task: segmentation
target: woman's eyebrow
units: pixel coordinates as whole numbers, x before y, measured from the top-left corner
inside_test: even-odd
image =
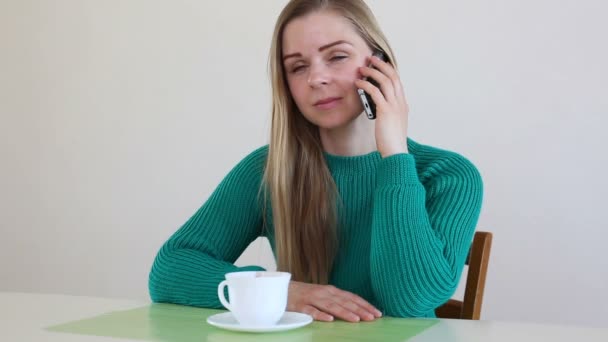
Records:
[[[336,45],[343,44],[347,44],[352,46],[353,45],[349,42],[345,40],[339,40],[322,46],[317,50],[321,52]],[[302,54],[298,52],[290,54],[283,56],[283,61],[284,61],[290,58],[297,57],[302,57]]]

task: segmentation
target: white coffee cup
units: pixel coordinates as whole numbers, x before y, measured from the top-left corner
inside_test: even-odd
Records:
[[[256,326],[268,326],[276,324],[281,318],[285,312],[287,304],[289,282],[292,274],[284,272],[250,271],[248,272],[239,272],[227,273],[225,276],[226,280],[222,281],[218,286],[218,296],[220,301],[224,307],[231,311],[235,318],[241,325]],[[227,285],[230,302],[225,298],[224,289]]]

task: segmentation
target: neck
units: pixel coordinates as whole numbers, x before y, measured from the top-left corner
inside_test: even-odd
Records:
[[[347,125],[333,129],[319,129],[320,136],[323,147],[326,152],[334,155],[345,156],[354,156],[367,154],[377,150],[375,138],[375,128],[374,121],[369,120],[365,115],[361,114]]]

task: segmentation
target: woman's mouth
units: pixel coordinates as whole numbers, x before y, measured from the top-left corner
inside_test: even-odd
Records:
[[[315,102],[314,106],[317,108],[324,110],[331,109],[337,106],[340,102],[342,98],[338,97],[328,97],[330,98],[325,98]]]

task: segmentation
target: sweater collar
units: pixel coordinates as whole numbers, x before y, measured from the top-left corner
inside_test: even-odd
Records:
[[[382,158],[378,150],[367,154],[355,156],[344,156],[334,155],[324,151],[324,156],[331,173],[334,175],[355,175],[368,174],[374,171]]]
[[[382,159],[381,154],[377,151],[371,152],[366,154],[354,156],[343,156],[331,154],[324,151],[324,156],[330,171],[334,175],[357,175],[373,173]],[[410,153],[415,153],[415,151],[419,146],[416,142],[409,138],[408,137],[407,142]]]

